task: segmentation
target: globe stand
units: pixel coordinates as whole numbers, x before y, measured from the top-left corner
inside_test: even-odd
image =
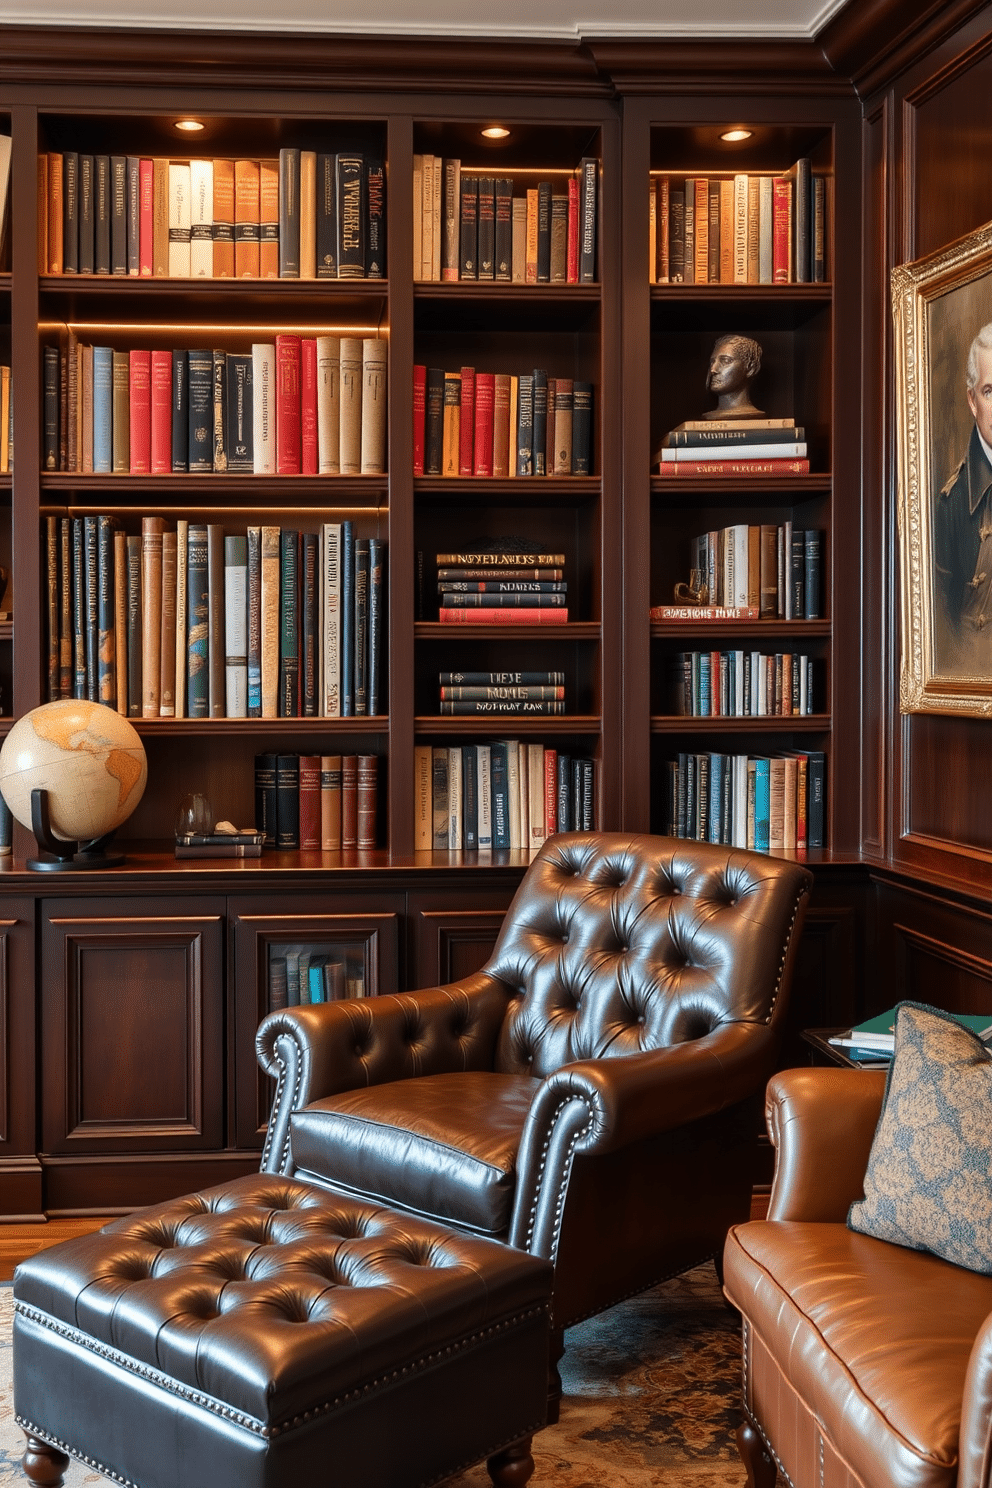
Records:
[[[126,862],[124,853],[106,853],[105,849],[112,839],[113,832],[83,844],[56,838],[51,829],[47,790],[37,789],[31,791],[32,829],[40,848],[52,854],[54,859],[40,858],[27,860],[27,867],[34,871],[55,872],[85,869],[100,869],[119,866]]]

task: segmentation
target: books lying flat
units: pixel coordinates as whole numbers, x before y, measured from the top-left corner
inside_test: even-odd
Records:
[[[532,625],[566,624],[568,620],[568,610],[564,608],[546,609],[529,607],[513,609],[499,608],[442,608],[439,613],[439,622],[446,624]]]
[[[786,458],[762,459],[721,459],[682,460],[662,463],[655,467],[655,474],[668,477],[705,476],[734,476],[741,477],[751,475],[768,476],[809,474],[809,458],[790,459]]]
[[[681,463],[687,460],[766,459],[805,457],[808,451],[805,440],[750,442],[739,442],[727,436],[718,441],[690,445],[665,447],[659,452],[662,463]]]
[[[864,1054],[868,1053],[883,1054],[892,1052],[894,1047],[894,1036],[897,1008],[892,1008],[841,1033],[830,1037],[828,1041],[838,1047]],[[948,1014],[984,1041],[992,1039],[992,1020],[985,1014],[971,1015],[954,1013]]]

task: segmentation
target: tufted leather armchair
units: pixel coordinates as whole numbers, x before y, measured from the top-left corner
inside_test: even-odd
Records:
[[[729,1224],[748,1215],[763,1086],[775,1065],[792,966],[812,876],[794,862],[708,844],[629,834],[571,833],[552,837],[533,860],[512,902],[492,956],[483,969],[458,983],[408,994],[295,1008],[269,1015],[257,1033],[257,1056],[278,1083],[263,1153],[262,1169],[366,1197],[548,1257],[555,1264],[554,1321],[558,1330],[721,1251]]]

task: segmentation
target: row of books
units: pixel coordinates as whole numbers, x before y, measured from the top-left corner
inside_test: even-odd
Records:
[[[278,1011],[289,1006],[307,1005],[366,996],[366,985],[364,956],[360,947],[337,943],[296,943],[269,948],[267,1002],[268,1012]]]
[[[665,828],[668,835],[760,851],[793,850],[799,852],[824,846],[825,802],[825,754],[821,751],[807,751],[766,757],[718,753],[680,753],[677,759],[666,761],[667,785]]]
[[[565,673],[560,671],[490,672],[481,671],[439,673],[439,711],[441,715],[466,717],[511,714],[526,716],[552,716],[566,713],[565,690]]]
[[[413,403],[414,417],[413,475],[452,477],[568,476],[592,474],[592,383],[550,376],[544,368],[520,375],[485,372],[463,366],[457,373],[416,363],[414,367]]]
[[[535,741],[501,740],[460,746],[416,746],[414,754],[415,850],[473,850],[512,849],[535,850],[557,832],[576,829],[593,830],[593,760],[572,757]]]
[[[673,657],[671,665],[671,709],[676,716],[711,717],[810,716],[816,712],[813,659],[806,654],[780,653],[771,654],[737,649],[728,651],[683,651]]]
[[[0,474],[10,473],[13,469],[13,417],[11,371],[9,366],[0,365]]]
[[[789,520],[781,524],[739,524],[697,535],[690,542],[690,567],[704,585],[707,601],[697,608],[674,604],[654,605],[649,612],[651,620],[762,619],[812,620],[821,618],[821,594],[822,532],[818,529],[799,529]]]
[[[83,344],[71,333],[62,346],[44,347],[43,469],[88,474],[230,473],[292,475],[381,475],[386,471],[387,342],[384,338],[305,337],[285,332],[270,342],[252,343],[250,351],[139,349],[128,351]]]
[[[379,714],[384,698],[384,541],[355,536],[353,522],[325,523],[317,533],[272,526],[250,526],[245,533],[226,533],[220,525],[178,520],[173,528],[157,515],[143,516],[140,535],[125,532],[113,516],[46,517],[48,600],[48,698],[88,697],[133,718],[208,718],[341,717]]]
[[[368,849],[376,846],[378,806],[378,755],[308,755],[265,753],[254,756],[255,823],[257,831],[264,834],[264,846],[284,850],[334,851],[350,848]]]
[[[355,151],[317,151],[283,148],[276,159],[186,159],[44,151],[38,158],[39,230],[39,268],[46,274],[94,274],[162,278],[385,278],[385,174],[382,159]]]
[[[809,157],[803,157],[785,174],[738,174],[721,176],[652,175],[649,182],[650,278],[652,283],[776,284],[822,282],[827,278],[827,230],[829,177],[812,173]]]
[[[464,169],[460,160],[417,153],[413,168],[414,279],[423,282],[478,280],[532,284],[594,283],[596,275],[598,160],[586,156],[573,172],[555,172],[556,180],[540,180],[532,186],[533,172],[525,180]]]
[[[565,553],[559,552],[528,552],[509,547],[489,552],[440,552],[436,554],[439,603],[438,620],[446,624],[564,624],[568,622],[567,585],[564,576]],[[478,677],[481,686],[504,674],[480,673]],[[565,710],[548,708],[542,711],[556,712]],[[534,674],[540,683],[545,674]]]

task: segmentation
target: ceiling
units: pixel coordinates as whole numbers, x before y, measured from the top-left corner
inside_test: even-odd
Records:
[[[275,24],[271,0],[128,0],[120,9],[96,0],[0,0],[0,23],[57,26],[157,27],[188,30],[235,27],[242,31],[268,30],[354,34],[477,36],[484,35],[573,41],[588,37],[639,37],[659,39],[714,37],[811,39],[843,5],[844,0],[624,0],[622,7],[611,6],[608,0],[546,0],[538,7],[530,0],[500,0],[498,16],[490,12],[476,22],[464,0],[434,0],[417,7],[404,0],[377,0],[374,23],[357,15],[361,8],[341,0],[280,0]]]

